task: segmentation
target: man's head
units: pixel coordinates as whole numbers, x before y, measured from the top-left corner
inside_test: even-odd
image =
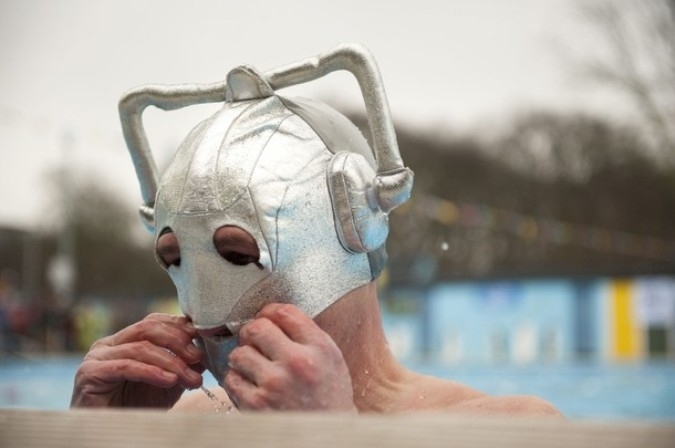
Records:
[[[268,302],[291,302],[313,317],[349,291],[372,280],[381,271],[387,227],[387,215],[368,206],[358,212],[372,223],[364,242],[374,247],[371,251],[354,252],[343,246],[336,226],[329,184],[332,170],[348,169],[364,171],[362,177],[370,182],[375,176],[375,162],[368,145],[354,125],[341,115],[324,105],[304,100],[291,100],[273,95],[253,100],[227,102],[219,112],[196,127],[182,144],[171,164],[160,180],[155,207],[155,233],[160,261],[176,285],[183,312],[191,317],[197,329],[206,330],[225,326],[233,333]],[[179,261],[164,260],[160,255],[168,240],[172,243],[172,252],[180,252]],[[318,124],[320,120],[329,120],[331,127]],[[364,184],[362,194],[366,198],[368,185]],[[357,178],[363,173],[348,174]],[[339,148],[330,148],[327,141]]]
[[[123,128],[147,200],[141,214],[154,231],[158,259],[174,281],[181,307],[205,337],[203,342],[211,360],[228,358],[222,355],[234,345],[231,337],[268,302],[292,302],[313,318],[345,294],[379,276],[386,260],[384,245],[388,230],[388,212],[409,198],[413,172],[403,166],[399,156],[383,89],[373,60],[364,48],[348,44],[310,62],[297,64],[263,76],[246,65],[230,71],[226,83],[206,93],[208,86],[172,87],[151,86],[130,92],[120,103]],[[222,109],[193,129],[179,148],[171,164],[158,183],[140,119],[141,109],[150,104],[169,109],[218,97],[218,88],[225,92],[226,100]],[[375,146],[374,153],[356,127],[347,118],[320,102],[280,97],[272,88],[307,81],[341,67],[354,73],[363,91]],[[212,371],[222,372],[226,365],[211,366]]]

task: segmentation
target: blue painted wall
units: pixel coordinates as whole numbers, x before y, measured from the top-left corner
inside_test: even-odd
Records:
[[[391,306],[383,305],[383,322],[394,353],[401,359],[414,361],[427,360],[443,364],[464,363],[545,363],[581,358],[589,359],[602,358],[605,351],[607,327],[607,279],[581,280],[553,279],[449,283],[434,285],[427,289],[411,289],[395,292],[397,313],[390,313]],[[400,300],[413,300],[416,304],[406,309],[400,306]]]

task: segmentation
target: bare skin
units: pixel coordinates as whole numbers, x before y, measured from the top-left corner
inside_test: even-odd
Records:
[[[95,342],[85,357],[76,374],[71,403],[71,407],[148,407],[167,408],[172,406],[186,389],[198,387],[202,384],[201,374],[204,370],[200,363],[204,353],[191,342],[198,333],[187,318],[155,313],[115,334],[101,339]]]
[[[229,356],[231,368],[224,380],[224,385],[242,411],[291,410],[321,410],[341,412],[395,413],[425,410],[463,413],[544,416],[560,415],[558,411],[545,401],[532,397],[492,397],[460,384],[418,374],[399,364],[388,348],[381,322],[375,283],[371,282],[345,295],[313,320],[293,305],[275,303],[266,306],[239,332],[240,344]],[[72,406],[151,406],[184,410],[213,412],[213,402],[202,392],[182,394],[185,389],[200,387],[203,368],[200,362],[203,353],[196,351],[192,340],[198,333],[186,318],[155,314],[93,345],[76,375]],[[216,230],[213,244],[226,262],[237,264],[258,263],[259,251],[254,239],[241,228],[227,226]],[[167,232],[158,239],[157,252],[163,266],[180,265],[180,249],[173,233]],[[222,387],[211,390],[225,403],[231,402]]]

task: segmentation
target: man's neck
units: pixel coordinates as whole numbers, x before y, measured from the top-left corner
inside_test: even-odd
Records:
[[[316,318],[317,323],[332,337],[342,352],[352,379],[355,406],[362,412],[385,412],[396,407],[410,373],[398,363],[390,351],[383,331],[375,283],[372,282],[347,294]]]

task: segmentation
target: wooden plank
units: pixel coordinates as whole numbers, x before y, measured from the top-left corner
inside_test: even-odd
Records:
[[[360,447],[384,448],[413,447],[520,447],[575,447],[604,448],[635,447],[646,448],[675,447],[675,422],[596,422],[543,419],[472,417],[436,413],[432,414],[370,415],[354,416],[322,413],[304,414],[295,413],[225,414],[167,413],[151,411],[88,410],[58,411],[6,410],[0,410],[0,447],[65,447],[69,448],[112,447],[156,447],[243,447],[247,448]]]

